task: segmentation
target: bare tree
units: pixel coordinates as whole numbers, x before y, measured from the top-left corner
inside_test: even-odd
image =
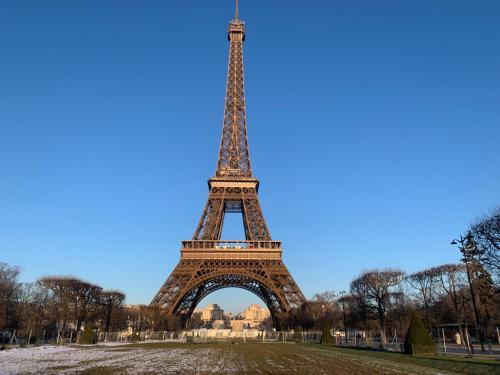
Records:
[[[354,306],[356,305],[356,301],[352,294],[347,294],[343,291],[341,291],[341,296],[336,301],[339,310],[342,314],[342,323],[344,331],[346,343],[348,338],[348,328],[353,329],[354,321],[356,318],[355,310]]]
[[[358,311],[363,328],[366,329],[368,328],[368,321],[372,311],[370,302],[368,296],[369,294],[367,289],[368,289],[367,285],[363,283],[351,283],[351,295],[356,303],[356,309],[352,309]]]
[[[413,301],[409,298],[409,294],[407,291],[405,283],[399,283],[394,289],[392,293],[391,300],[391,304],[390,308],[388,312],[388,316],[392,321],[393,328],[401,333],[405,332],[409,322],[411,313],[414,309],[414,305]]]
[[[66,304],[71,314],[70,315],[75,323],[75,329],[77,340],[78,340],[80,334],[82,323],[85,322],[88,317],[92,307],[96,305],[97,300],[102,290],[101,287],[73,277],[59,277],[46,277],[41,279],[40,282],[52,290],[58,297],[62,304]]]
[[[60,277],[54,276],[52,277],[45,277],[39,280],[39,284],[51,291],[54,302],[52,309],[52,315],[54,322],[58,329],[64,331],[70,319],[70,283],[71,277]]]
[[[488,214],[484,215],[478,219],[471,226],[469,231],[473,236],[476,245],[480,251],[478,259],[483,265],[495,278],[500,283],[500,207],[497,207]]]
[[[111,320],[114,312],[123,305],[123,303],[125,300],[125,294],[119,291],[113,290],[106,291],[106,290],[98,294],[97,303],[99,306],[99,310],[104,320],[105,324],[105,332],[109,332],[111,324]]]
[[[408,275],[405,279],[413,289],[417,291],[416,297],[421,301],[424,309],[425,314],[425,318],[427,327],[431,326],[430,308],[434,298],[434,293],[433,288],[435,284],[438,274],[436,269],[431,268]]]
[[[492,279],[488,271],[484,268],[482,263],[474,260],[470,262],[469,268],[473,286],[477,299],[477,307],[479,311],[477,323],[481,326],[480,337],[481,345],[486,339],[489,321],[492,321],[494,314],[495,316],[494,310],[499,308],[495,305],[495,295],[497,292]],[[483,344],[482,346],[482,351],[484,352]]]
[[[452,241],[451,244],[455,245],[459,245],[458,247],[463,256],[462,260],[465,264],[468,283],[473,307],[476,330],[479,334],[481,348],[481,352],[485,351],[486,328],[489,318],[489,314],[485,315],[485,304],[489,303],[494,295],[495,291],[491,277],[489,273],[484,267],[481,258],[483,250],[478,247],[473,235],[469,230],[466,235]],[[483,314],[480,313],[479,307],[482,307]],[[477,299],[479,296],[479,302]]]
[[[21,289],[21,285],[18,280],[18,277],[20,273],[20,268],[15,266],[11,266],[5,263],[0,262],[0,329],[13,328],[17,328],[18,323],[16,318],[18,306],[17,301]]]
[[[351,282],[351,289],[352,293],[362,293],[362,298],[367,302],[367,306],[375,311],[379,322],[381,334],[381,343],[382,347],[386,343],[385,326],[386,310],[390,304],[390,300],[392,296],[392,288],[399,284],[405,275],[402,271],[394,269],[385,269],[383,270],[374,270],[365,272],[357,278]]]
[[[315,294],[313,297],[313,300],[316,301],[326,303],[333,305],[337,297],[335,291],[326,291],[324,292]]]
[[[45,323],[53,318],[50,314],[51,309],[50,308],[51,303],[53,303],[51,294],[49,289],[38,283],[23,284],[24,304],[23,308],[24,324],[24,328],[29,331],[35,336],[41,335],[42,329]]]
[[[466,286],[466,268],[464,264],[460,263],[458,264],[447,264],[435,267],[434,266],[434,271],[438,280],[438,287],[448,296],[451,301],[453,306],[454,320],[458,324],[461,320],[462,316],[460,307],[460,290]]]
[[[70,286],[70,303],[72,304],[74,317],[76,321],[76,327],[77,339],[78,339],[82,323],[86,321],[92,308],[96,303],[102,290],[102,288],[96,285],[77,279],[72,279]]]

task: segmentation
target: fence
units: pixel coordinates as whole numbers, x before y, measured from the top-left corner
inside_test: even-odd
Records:
[[[217,334],[213,335],[207,330],[194,330],[186,333],[186,340],[189,342],[245,342],[280,343],[319,343],[321,340],[321,332],[311,332],[277,331],[253,331],[233,332],[229,335]]]
[[[321,332],[268,331],[257,331],[251,330],[239,332],[223,332],[226,330],[205,330],[171,332],[167,331],[147,331],[131,332],[127,331],[117,332],[95,332],[93,340],[95,344],[118,343],[145,342],[165,342],[188,343],[215,342],[233,342],[276,343],[319,343],[321,340]],[[23,347],[29,345],[43,345],[47,344],[56,345],[70,345],[76,343],[76,339],[73,331],[66,332],[56,331],[44,331],[36,337],[30,330],[30,332],[5,331],[0,333],[0,345],[4,345]]]
[[[496,327],[496,337],[492,338],[487,338],[484,343],[485,352],[483,352],[473,329],[470,333],[466,327],[458,340],[455,335],[461,331],[441,328],[432,330],[432,335],[436,345],[436,352],[440,355],[453,355],[475,357],[489,359],[500,359],[500,330]],[[346,336],[343,331],[334,331],[335,344],[339,346],[379,349],[381,346],[381,337],[379,332],[365,331],[354,331],[349,329]],[[393,331],[390,335],[388,334],[386,338],[386,342],[383,346],[384,350],[399,352],[404,352],[404,336],[399,332]]]
[[[333,333],[335,345],[339,346],[365,348],[380,349],[382,345],[380,332],[366,331],[348,330],[346,334],[344,331],[334,331]],[[386,350],[397,352],[401,352],[404,339],[400,337],[395,330],[391,335],[386,335],[386,341],[382,347]]]
[[[62,331],[44,330],[42,332],[36,333],[31,330],[25,331],[9,330],[9,331],[0,331],[0,346],[10,345],[23,346],[30,345],[53,344],[70,344],[75,342],[75,338],[73,336],[73,332],[68,332],[67,337]]]
[[[150,331],[94,332],[94,343],[103,345],[138,342],[204,343],[321,343],[321,332],[315,331],[269,331],[247,330],[240,332],[235,332],[228,330],[213,330],[202,329],[198,330],[172,332],[166,331]],[[64,332],[51,330],[52,331],[43,331],[36,334],[32,331],[23,332],[9,331],[0,332],[0,346],[24,347],[30,345],[70,345],[76,343],[73,330]],[[458,345],[449,334],[442,334],[436,340],[436,352],[441,355],[448,355],[471,356],[488,359],[500,359],[500,344],[489,340],[485,348],[486,352],[482,353],[476,339],[471,338],[471,347],[469,348],[464,344]],[[338,346],[380,349],[380,334],[373,334],[369,331],[364,334],[360,332],[351,331],[346,335],[340,335],[338,331],[334,331],[334,344]],[[395,333],[387,337],[387,341],[384,345],[385,350],[400,352],[403,348],[403,338]]]

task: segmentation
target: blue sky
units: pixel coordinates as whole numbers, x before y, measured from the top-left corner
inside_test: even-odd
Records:
[[[500,1],[355,1],[241,1],[240,14],[246,23],[245,64],[248,127],[254,174],[261,180],[260,198],[273,238],[283,241],[285,263],[307,297],[325,290],[342,290],[360,271],[375,267],[400,267],[409,272],[460,259],[448,242],[463,231],[473,218],[500,202]],[[127,293],[129,303],[148,303],[179,260],[180,240],[191,238],[207,197],[206,180],[214,173],[222,120],[228,46],[225,33],[234,8],[231,0],[193,1],[31,1],[0,2],[0,261],[23,267],[23,280],[32,281],[47,274],[72,274]],[[228,310],[238,311],[257,298],[241,290],[225,290],[211,294],[202,304],[215,301]],[[231,238],[240,234],[239,221],[230,217],[224,236]]]

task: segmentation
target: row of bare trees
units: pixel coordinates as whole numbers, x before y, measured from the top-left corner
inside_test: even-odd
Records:
[[[399,332],[399,336],[404,335],[408,326],[412,311],[417,311],[423,318],[424,323],[430,329],[439,325],[463,323],[472,328],[476,325],[471,289],[469,285],[465,264],[446,264],[409,274],[397,269],[380,269],[365,271],[351,282],[349,292],[338,294],[332,291],[316,294],[313,299],[294,311],[284,324],[291,328],[299,327],[303,329],[320,329],[325,320],[333,327],[341,329],[370,331],[379,333],[382,342],[387,341],[386,334]],[[476,292],[477,303],[480,315],[480,325],[484,327],[485,337],[495,338],[495,327],[500,325],[500,287],[493,283],[485,284],[483,280],[471,273],[473,287]]]
[[[461,264],[445,264],[409,274],[397,269],[379,269],[366,271],[351,281],[349,292],[326,292],[315,295],[313,299],[297,309],[281,323],[289,326],[320,329],[325,319],[332,326],[346,329],[379,331],[382,342],[386,340],[386,332],[406,332],[412,310],[419,312],[429,330],[439,325],[460,323],[471,327],[483,346],[484,341],[495,336],[495,328],[500,324],[500,210],[497,208],[474,222],[463,236],[451,243],[458,246],[463,256]],[[456,326],[458,331],[462,326]]]
[[[83,324],[100,327],[105,332],[124,324],[124,318],[120,319],[118,314],[122,312],[125,296],[122,292],[114,290],[104,290],[98,286],[74,277],[63,277],[55,276],[43,278],[34,283],[23,283],[19,281],[20,268],[0,262],[0,331],[16,331],[20,334],[30,332],[29,336],[35,338],[46,334],[50,336],[55,332],[62,333],[73,330],[73,337],[78,338]]]
[[[20,268],[0,262],[0,344],[4,341],[7,333],[11,337],[15,330],[17,337],[31,338],[32,343],[41,339],[49,340],[58,337],[73,337],[76,341],[82,333],[82,328],[86,326],[103,333],[121,331],[131,335],[137,332],[165,330],[172,331],[181,329],[181,322],[178,318],[166,316],[158,306],[138,305],[125,305],[125,294],[117,290],[104,290],[98,285],[70,276],[56,276],[44,277],[33,283],[23,283],[19,281]]]
[[[114,290],[103,290],[100,286],[72,277],[43,277],[39,282],[40,287],[47,291],[52,302],[55,302],[52,315],[57,321],[62,323],[62,330],[66,329],[68,323],[71,323],[77,336],[81,331],[82,323],[92,323],[97,320],[103,322],[103,329],[107,332],[111,327],[111,320],[114,311],[121,307],[125,300],[125,296],[122,292]]]

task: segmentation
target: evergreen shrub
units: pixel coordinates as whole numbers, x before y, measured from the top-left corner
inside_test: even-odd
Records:
[[[80,344],[94,344],[95,342],[94,338],[94,334],[92,326],[90,324],[86,324],[83,332],[80,336],[79,341]]]
[[[330,324],[326,321],[324,321],[322,327],[321,344],[332,344],[334,343],[334,339],[332,334],[331,333],[331,329]]]
[[[406,354],[418,355],[419,354],[435,354],[436,352],[435,342],[426,328],[423,323],[418,314],[414,311],[412,314],[409,328],[407,332],[404,344],[404,350]]]

